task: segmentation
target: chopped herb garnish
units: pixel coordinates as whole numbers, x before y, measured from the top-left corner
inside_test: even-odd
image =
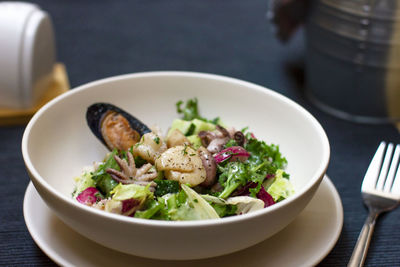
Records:
[[[195,130],[196,127],[194,123],[191,123],[189,127],[189,128],[185,134],[185,136],[189,136],[194,134]]]
[[[160,142],[160,138],[158,136],[154,138],[153,141],[157,144],[161,143]]]
[[[185,155],[189,153],[186,151],[188,146],[185,142],[184,147],[184,149],[182,151],[183,155]]]

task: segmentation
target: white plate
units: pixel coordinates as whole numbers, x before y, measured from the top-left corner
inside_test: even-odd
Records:
[[[146,259],[125,254],[106,248],[83,237],[61,222],[49,209],[39,196],[32,183],[28,185],[24,200],[24,216],[27,227],[32,237],[37,244],[53,261],[63,266],[172,266],[176,267],[183,266],[271,266],[310,266],[315,265],[323,259],[331,250],[336,243],[341,231],[343,223],[343,207],[338,193],[329,178],[325,177],[313,199],[301,214],[286,228],[272,237],[250,248],[228,255],[209,259],[188,261],[165,261]]]

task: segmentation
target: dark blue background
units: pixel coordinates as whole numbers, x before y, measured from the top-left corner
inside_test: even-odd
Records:
[[[208,0],[110,1],[68,1],[40,0],[35,2],[50,14],[53,20],[57,41],[58,61],[65,63],[72,88],[97,79],[126,73],[157,70],[183,70],[205,72],[225,75],[253,82],[277,91],[300,103],[318,119],[326,131],[331,145],[331,159],[328,174],[340,193],[344,209],[344,225],[342,234],[337,244],[320,266],[346,266],[367,213],[360,199],[360,185],[366,169],[379,141],[384,140],[400,143],[400,137],[395,127],[388,125],[383,126],[354,124],[325,114],[313,107],[303,96],[303,83],[304,39],[302,31],[298,32],[289,44],[283,45],[276,40],[266,16],[268,0],[245,1],[241,0],[222,1]],[[32,240],[24,223],[22,211],[23,195],[29,180],[24,167],[20,147],[24,126],[0,128],[0,197],[0,265],[31,266],[53,265]],[[365,266],[400,266],[400,209],[380,217]]]

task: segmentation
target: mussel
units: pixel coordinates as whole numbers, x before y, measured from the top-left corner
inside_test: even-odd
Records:
[[[146,125],[136,118],[123,110],[109,103],[95,103],[88,107],[86,114],[86,118],[88,126],[98,139],[107,147],[111,150],[115,149],[122,150],[127,150],[137,143],[144,134],[151,132],[151,131]]]

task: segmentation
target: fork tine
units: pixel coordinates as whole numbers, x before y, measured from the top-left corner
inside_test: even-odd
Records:
[[[393,145],[392,143],[389,143],[386,150],[385,157],[383,161],[383,162],[376,186],[376,189],[382,191],[387,177],[391,160],[392,159]]]
[[[391,193],[397,195],[397,197],[400,197],[400,165],[397,171],[396,176],[393,182],[392,188],[391,189]]]
[[[398,162],[400,154],[400,145],[396,145],[395,151],[394,151],[392,160],[390,166],[386,181],[383,189],[384,191],[389,193],[391,190],[394,178],[396,174],[396,172],[398,168]]]
[[[380,170],[380,168],[385,149],[386,143],[382,141],[379,146],[368,168],[363,181],[362,186],[362,191],[367,190],[372,190],[375,188],[378,177]]]

